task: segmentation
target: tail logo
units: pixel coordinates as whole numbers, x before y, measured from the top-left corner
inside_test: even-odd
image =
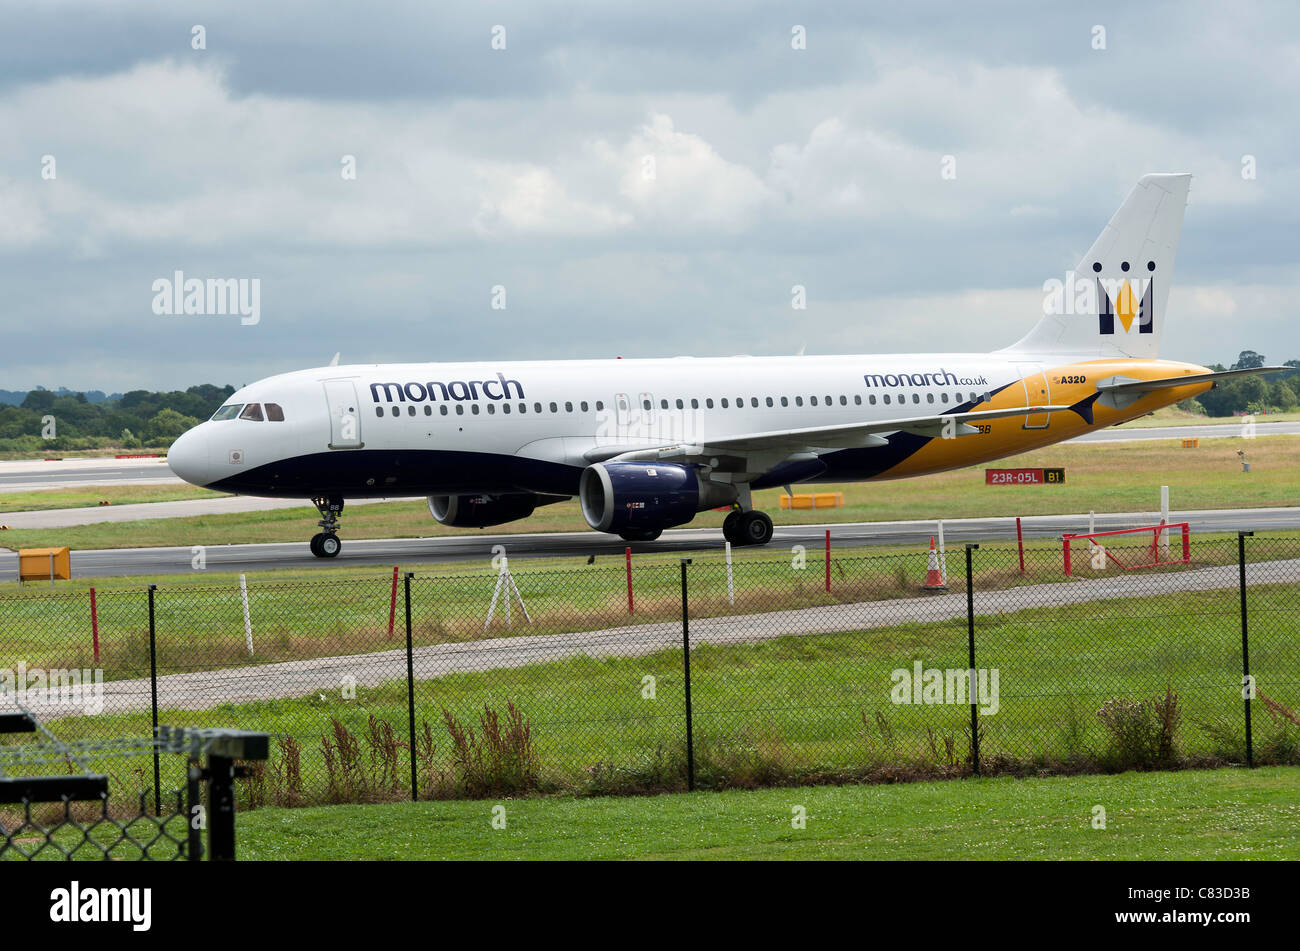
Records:
[[[1140,334],[1154,333],[1153,296],[1154,277],[1135,278],[1105,278],[1098,276],[1096,280],[1099,309],[1099,334],[1104,335],[1115,335],[1117,319],[1125,334],[1131,333],[1135,320]],[[1131,269],[1128,261],[1121,263],[1121,270],[1127,273]],[[1154,261],[1148,261],[1146,266],[1149,273],[1155,271]],[[1102,266],[1099,262],[1093,264],[1093,271],[1099,274]]]

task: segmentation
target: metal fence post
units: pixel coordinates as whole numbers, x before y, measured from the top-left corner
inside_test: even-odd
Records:
[[[153,735],[158,736],[158,705],[155,606],[155,598],[156,584],[148,584],[148,610],[150,665],[151,707]],[[155,807],[155,815],[161,815],[160,792],[160,773],[159,752],[156,744],[153,751],[153,776]]]
[[[968,636],[968,660],[970,705],[972,767],[974,775],[979,775],[980,769],[979,760],[980,756],[978,722],[978,700],[976,692],[977,677],[975,665],[975,631],[974,620],[972,552],[980,546],[976,543],[965,543],[965,556]]]
[[[695,785],[693,747],[693,736],[690,659],[687,570],[687,566],[691,564],[691,558],[682,558],[680,567],[681,578],[682,628],[686,731],[686,744],[688,791],[694,791]]]
[[[1240,609],[1243,675],[1242,688],[1244,711],[1246,764],[1248,768],[1253,767],[1253,744],[1251,712],[1251,702],[1254,692],[1250,683],[1248,644],[1248,619],[1246,577],[1245,537],[1253,536],[1253,532],[1238,531]]]
[[[202,807],[201,796],[201,781],[204,773],[196,753],[187,759],[186,772],[187,781],[186,812],[187,836],[186,859],[190,861],[200,861],[203,857],[203,850],[200,824],[196,822]]]
[[[209,784],[209,861],[233,861],[235,857],[235,800],[234,789],[235,769],[234,760],[228,757],[209,753],[207,772]]]
[[[414,572],[406,572],[404,582],[405,617],[406,635],[407,688],[409,737],[410,783],[412,801],[418,801],[418,789],[416,751],[416,739],[414,693],[412,619],[411,604],[411,582]]]

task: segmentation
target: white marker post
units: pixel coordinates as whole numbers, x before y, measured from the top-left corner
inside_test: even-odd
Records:
[[[725,556],[729,604],[734,605],[734,591],[732,565],[732,555],[731,544],[728,540],[725,544]]]
[[[531,624],[531,619],[524,604],[522,597],[508,569],[508,559],[503,554],[497,580],[484,627],[485,632],[490,625],[500,597],[504,591],[505,596],[503,605],[506,622],[508,627],[512,626],[511,605],[511,594],[518,600],[519,606],[527,621]]]
[[[250,612],[246,582],[246,578],[244,574],[240,574],[240,591],[243,613],[244,626],[247,651],[251,657],[254,653]]]
[[[1169,486],[1161,486],[1161,526],[1169,525],[1170,512],[1169,511]],[[1168,529],[1163,529],[1160,533],[1160,546],[1162,558],[1168,561],[1169,549],[1169,534]]]

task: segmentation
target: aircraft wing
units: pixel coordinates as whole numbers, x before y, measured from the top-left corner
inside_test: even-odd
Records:
[[[997,419],[1068,410],[1068,406],[1044,405],[898,418],[874,422],[779,430],[707,438],[695,444],[684,443],[670,446],[638,448],[603,456],[610,461],[661,461],[700,462],[722,471],[762,472],[784,459],[824,449],[872,447],[888,444],[882,433],[907,432],[930,437],[974,435],[980,422]]]

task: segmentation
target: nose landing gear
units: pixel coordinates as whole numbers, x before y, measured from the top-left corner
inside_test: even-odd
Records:
[[[340,515],[344,507],[344,498],[336,496],[311,499],[322,517],[318,524],[323,530],[310,539],[310,550],[317,558],[332,558],[337,556],[341,549],[341,542],[337,535]]]

